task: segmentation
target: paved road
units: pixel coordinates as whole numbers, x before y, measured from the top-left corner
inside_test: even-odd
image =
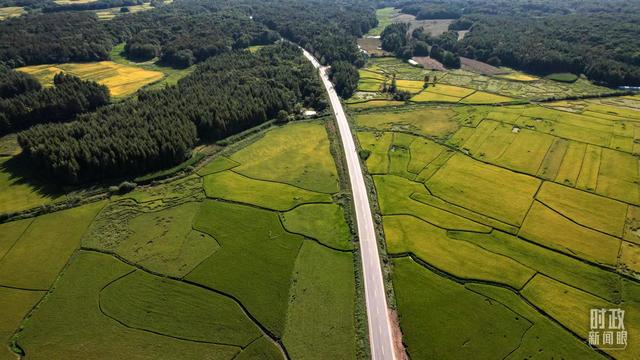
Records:
[[[384,288],[383,279],[374,226],[365,184],[357,152],[351,131],[340,101],[327,75],[326,71],[311,54],[303,50],[305,55],[320,72],[320,76],[327,91],[336,117],[343,147],[347,162],[349,175],[355,206],[358,232],[361,250],[370,341],[372,359],[376,360],[389,359],[394,360],[393,338]]]

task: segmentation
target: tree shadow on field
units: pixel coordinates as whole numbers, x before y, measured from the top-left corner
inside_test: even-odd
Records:
[[[47,179],[44,174],[40,173],[33,163],[24,155],[20,154],[5,160],[0,157],[0,173],[4,173],[8,175],[8,181],[1,185],[0,191],[10,191],[9,188],[15,185],[26,185],[30,187],[39,195],[45,197],[55,197],[63,194],[63,189],[58,185],[54,183],[51,179]]]

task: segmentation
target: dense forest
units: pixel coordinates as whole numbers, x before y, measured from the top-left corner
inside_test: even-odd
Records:
[[[409,59],[414,56],[429,56],[439,61],[448,68],[460,68],[460,57],[456,54],[457,42],[457,33],[454,31],[445,32],[437,37],[432,37],[421,28],[414,29],[408,37],[407,34],[410,28],[409,23],[395,23],[386,27],[381,34],[381,48],[394,54],[398,57],[405,59]]]
[[[319,0],[241,0],[234,2],[218,0],[185,0],[153,9],[100,22],[89,12],[52,12],[47,10],[0,23],[0,61],[11,67],[32,64],[106,60],[114,44],[125,42],[125,56],[138,60],[158,59],[167,66],[182,67],[198,64],[195,71],[173,86],[160,90],[140,91],[136,97],[108,106],[90,102],[77,93],[80,104],[66,108],[60,106],[48,116],[34,117],[47,107],[47,94],[59,92],[69,77],[59,76],[51,89],[30,88],[29,77],[7,80],[5,106],[10,119],[5,120],[5,132],[30,127],[17,136],[24,155],[51,177],[65,183],[78,183],[110,177],[133,176],[173,165],[186,159],[197,140],[215,141],[277,117],[286,118],[285,114],[297,114],[306,107],[322,111],[327,105],[315,70],[301,55],[299,48],[286,42],[264,48],[255,54],[240,50],[252,45],[271,44],[282,37],[305,47],[318,57],[321,62],[335,66],[332,76],[346,97],[357,87],[358,68],[365,60],[354,40],[377,24],[373,2],[366,1],[355,4],[341,0],[334,2]],[[60,93],[54,96],[64,100],[54,105],[64,104],[70,97]],[[30,102],[39,106],[17,106]]]
[[[41,85],[34,77],[21,72],[15,71],[1,64],[0,65],[0,98],[7,98],[19,95],[29,91],[36,91],[41,89]]]
[[[23,90],[23,84],[33,91],[24,91],[20,95],[0,99],[0,136],[41,123],[51,123],[69,120],[79,114],[94,111],[99,107],[109,103],[109,91],[107,87],[91,81],[84,81],[74,76],[61,73],[54,75],[54,86],[49,88],[37,89],[31,80],[13,82]],[[18,78],[23,78],[14,75],[14,79]]]
[[[113,21],[112,28],[122,32],[118,37],[127,39],[125,50],[127,56],[133,59],[144,61],[158,56],[164,64],[176,67],[187,67],[213,56],[235,49],[241,49],[253,45],[271,44],[279,38],[278,34],[268,29],[263,25],[252,20],[243,11],[231,10],[219,12],[212,12],[209,8],[198,6],[191,7],[165,7],[152,12],[139,13],[132,16],[122,17]]]
[[[5,20],[0,22],[0,61],[12,67],[37,64],[94,61],[107,59],[110,50],[114,43],[114,38],[105,27],[93,14],[85,13],[68,12],[40,15],[26,15]]]
[[[19,134],[18,140],[26,156],[47,174],[63,183],[76,183],[108,177],[132,176],[167,167],[185,160],[198,139],[217,140],[275,118],[279,111],[295,112],[306,106],[321,110],[327,106],[315,70],[301,55],[300,49],[286,42],[252,54],[246,51],[234,51],[214,57],[199,65],[195,72],[180,81],[177,86],[157,91],[140,92],[137,100],[131,99],[79,117],[76,121],[66,124],[50,124],[36,126]]]
[[[471,30],[460,44],[458,52],[463,56],[481,60],[500,59],[491,61],[497,65],[504,65],[543,75],[556,72],[569,72],[577,74],[585,74],[589,79],[610,85],[640,85],[640,26],[640,14],[626,14],[611,15],[603,14],[594,16],[576,15],[553,16],[542,18],[525,18],[515,19],[509,16],[501,17],[494,16],[490,18],[478,16],[473,18],[475,22]]]
[[[470,30],[461,42],[451,41],[444,35],[434,43],[443,51],[440,59],[443,63],[452,58],[446,52],[454,52],[461,56],[477,59],[495,65],[504,65],[543,75],[558,72],[568,72],[585,75],[592,80],[611,86],[626,85],[640,85],[640,29],[640,1],[604,0],[569,1],[533,0],[494,1],[486,0],[436,0],[398,1],[390,0],[381,2],[378,6],[395,6],[405,13],[415,15],[417,19],[459,19],[450,25],[449,30]],[[399,56],[407,56],[407,51],[401,51]]]

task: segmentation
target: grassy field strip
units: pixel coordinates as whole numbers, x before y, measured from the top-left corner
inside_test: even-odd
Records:
[[[430,108],[426,109],[412,109],[408,111],[403,111],[385,112],[381,113],[375,112],[357,115],[355,120],[359,127],[380,130],[386,130],[416,132],[424,135],[439,136],[443,136],[456,130],[461,126],[453,118],[455,113],[451,109]]]
[[[82,251],[73,258],[69,267],[65,271],[61,281],[57,282],[55,291],[49,294],[32,314],[26,322],[26,326],[17,333],[15,341],[28,354],[33,354],[34,358],[52,358],[83,359],[106,355],[116,357],[122,353],[135,354],[144,357],[189,357],[217,359],[228,359],[238,353],[240,347],[188,341],[129,328],[104,315],[99,306],[102,290],[111,283],[132,272],[134,268],[119,261],[108,255]],[[180,322],[180,309],[173,309],[163,320],[161,313],[145,314],[145,321],[163,321]],[[197,313],[198,308],[190,308],[198,317],[215,316],[214,314]],[[161,301],[162,297],[146,298],[147,302]],[[146,291],[149,284],[136,291]],[[147,346],[151,342],[155,346]]]
[[[492,229],[476,222],[430,205],[412,200],[411,195],[418,193],[426,193],[426,190],[422,184],[414,182],[398,176],[389,175],[387,176],[374,176],[374,181],[379,200],[380,210],[383,215],[405,215],[414,216],[426,222],[443,230],[462,230],[478,232],[488,232]]]
[[[476,245],[492,253],[505,256],[546,276],[580,289],[594,296],[614,302],[620,300],[620,275],[613,271],[597,267],[563,253],[542,247],[537,244],[507,233],[495,230],[488,234],[482,234],[458,231],[448,231],[448,236],[454,239],[466,241]]]
[[[506,285],[518,290],[535,274],[535,270],[527,267],[505,256],[489,252],[474,244],[449,238],[446,231],[412,216],[402,215],[389,215],[383,217],[384,231],[389,253],[399,255],[409,253],[413,254],[421,260],[433,267],[461,279],[486,281]]]
[[[369,151],[369,155],[365,162],[369,173],[372,174],[386,174],[389,170],[389,155],[388,151],[391,145],[393,133],[389,132],[385,132],[381,133],[377,132],[371,132],[359,131],[357,134],[358,140],[362,148]]]
[[[204,176],[223,171],[233,169],[241,164],[228,158],[224,156],[218,156],[211,161],[210,161],[196,171],[199,176]]]
[[[389,160],[390,164],[389,169],[389,174],[401,176],[411,180],[415,179],[415,174],[408,172],[408,167],[411,160],[411,154],[410,149],[411,145],[416,138],[417,137],[402,133],[394,132],[393,135],[392,145],[389,150]]]
[[[290,294],[290,300],[283,340],[291,358],[348,359],[356,358],[355,345],[354,307],[352,301],[355,297],[355,287],[353,269],[353,254],[333,251],[314,242],[305,241],[302,246],[295,265]]]
[[[552,180],[556,179],[560,170],[563,159],[568,149],[570,142],[564,139],[558,138],[554,138],[553,142],[548,151],[536,175],[536,177],[548,180]]]
[[[0,287],[0,319],[3,319],[0,323],[0,340],[3,344],[0,354],[0,359],[11,360],[16,359],[16,354],[11,351],[7,345],[16,329],[18,329],[23,319],[46,293],[45,291],[35,291],[15,289]]]
[[[376,17],[378,20],[378,25],[374,28],[370,29],[367,35],[372,36],[378,36],[383,32],[384,28],[392,23],[392,18],[400,13],[399,9],[396,9],[392,7],[381,8],[376,10]]]
[[[0,213],[10,213],[25,210],[60,200],[64,198],[58,191],[51,186],[46,186],[35,182],[27,181],[22,176],[22,169],[17,169],[18,163],[11,157],[0,157]]]
[[[505,289],[488,285],[470,283],[465,285],[466,289],[499,303],[510,309],[533,323],[532,327],[524,334],[520,346],[506,358],[515,359],[538,355],[542,352],[548,356],[564,358],[595,359],[601,359],[602,357],[587,347],[584,343],[565,331],[552,320],[539,313],[538,309],[523,301],[517,294]]]
[[[240,150],[230,156],[230,159],[240,164],[234,171],[252,178],[274,181],[284,183],[311,191],[332,194],[338,191],[338,178],[333,158],[329,156],[317,156],[317,154],[329,154],[329,141],[323,126],[313,122],[304,122],[302,123],[294,123],[288,126],[268,131],[258,140],[250,146]]]
[[[488,358],[503,358],[519,347],[521,338],[531,326],[531,322],[515,313],[507,307],[495,302],[486,301],[485,297],[466,290],[464,286],[434,273],[422,267],[409,258],[393,259],[393,283],[401,316],[400,321],[408,351],[413,358],[461,359],[468,358],[482,354]],[[434,313],[427,309],[440,309]]]
[[[616,266],[621,239],[586,228],[575,223],[541,203],[536,201],[529,212],[522,225],[519,235],[540,244],[586,260],[614,267]]]
[[[293,186],[277,182],[254,180],[231,171],[225,171],[220,173],[204,176],[204,186],[207,196],[214,199],[221,199],[253,205],[273,210],[286,211],[305,203],[332,203],[331,195],[323,193],[314,192]]]
[[[640,207],[629,205],[628,207],[624,231],[624,239],[635,244],[640,245]]]
[[[420,193],[413,193],[410,197],[414,200],[457,215],[478,223],[513,234],[517,234],[519,228],[490,217],[447,202],[433,195]]]
[[[586,143],[570,142],[566,152],[563,158],[557,175],[555,181],[568,186],[575,186],[578,177],[580,173],[586,150]]]
[[[417,138],[411,145],[410,149],[411,159],[407,169],[411,173],[418,175],[430,164],[436,159],[445,151],[444,147],[432,141],[421,138]]]
[[[12,249],[32,223],[33,223],[33,219],[27,219],[19,220],[0,224],[0,264],[8,252]]]
[[[446,163],[450,158],[454,156],[455,152],[451,150],[447,149],[439,154],[436,158],[424,167],[416,177],[415,180],[421,182],[425,183]]]
[[[598,181],[596,193],[633,204],[640,205],[640,189],[638,186],[638,180],[640,177],[640,160],[630,154],[608,149],[602,149],[601,162],[598,177]]]
[[[242,308],[231,299],[205,289],[174,280],[154,276],[139,269],[111,282],[99,292],[100,308],[105,315],[130,328],[184,340],[205,343],[243,347],[262,336],[260,329],[244,314]]]
[[[589,323],[589,309],[596,308],[617,308],[616,304],[603,301],[579,290],[562,284],[538,274],[522,291],[524,297],[579,336],[585,340],[588,335],[588,327],[583,325]],[[634,343],[634,339],[640,339],[640,330],[637,326],[640,307],[626,306],[625,326],[629,334],[628,347],[623,353],[614,351],[610,354],[622,359],[633,359],[637,349],[638,343]],[[639,302],[637,298],[630,302]],[[632,335],[633,330],[637,331]]]
[[[557,184],[549,182],[545,182],[538,193],[536,199],[564,216],[581,225],[618,237],[622,237],[625,223],[628,206],[615,200],[604,197]]]
[[[73,252],[80,246],[80,239],[96,215],[105,204],[105,202],[97,202],[91,204],[41,216],[37,218],[28,226],[15,243],[4,255],[0,263],[0,285],[5,286],[27,289],[48,290],[53,283]]]
[[[192,228],[193,221],[201,205],[196,202],[189,202],[157,212],[141,214],[129,220],[128,226],[132,233],[127,239],[121,242],[114,252],[127,259],[152,271],[172,276],[181,277],[189,273],[199,264],[220,248],[218,242],[208,234],[200,232]]]
[[[480,213],[484,213],[506,223],[517,226],[521,224],[542,181],[537,179],[476,161],[460,154],[455,154],[450,160],[425,183],[431,193],[447,201]],[[502,207],[503,202],[511,204],[509,208]]]
[[[353,250],[353,245],[351,242],[351,233],[348,226],[345,221],[344,209],[340,206],[335,204],[304,204],[289,211],[282,214],[281,218],[283,227],[289,232],[299,234],[316,240],[320,243],[335,250]],[[327,232],[326,230],[333,226],[333,232]]]
[[[105,21],[111,20],[115,17],[119,15],[123,15],[124,14],[120,11],[121,7],[115,7],[107,9],[95,11],[96,17],[97,15],[98,20]],[[154,6],[151,6],[150,1],[149,3],[145,3],[138,5],[127,6],[129,13],[135,13],[140,11],[144,11],[154,9]]]

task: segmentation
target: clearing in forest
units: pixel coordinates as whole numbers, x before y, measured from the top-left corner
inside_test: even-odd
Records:
[[[18,68],[17,70],[33,75],[45,86],[51,86],[53,83],[53,77],[58,73],[62,72],[77,76],[84,80],[88,80],[95,81],[108,87],[113,97],[124,97],[132,94],[144,86],[157,81],[163,78],[163,73],[158,71],[152,71],[133,66],[128,66],[109,61],[103,61],[94,63],[74,63],[50,65],[37,65]]]

